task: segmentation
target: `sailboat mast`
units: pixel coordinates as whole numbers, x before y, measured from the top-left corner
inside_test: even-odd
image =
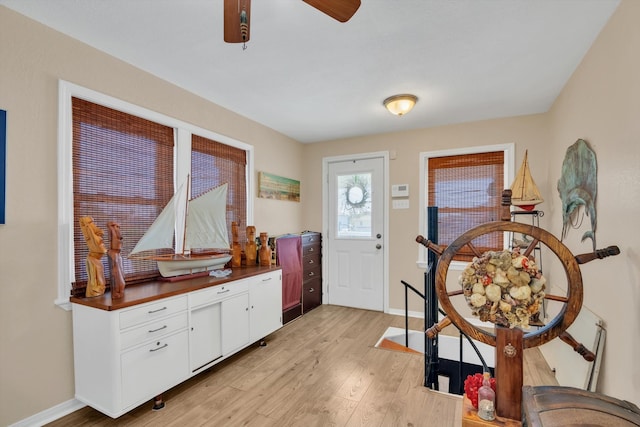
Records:
[[[186,226],[187,228],[187,219],[189,214],[188,209],[189,209],[190,191],[190,173],[187,176],[187,185],[185,201],[185,208],[184,212],[185,212],[184,218],[182,238],[183,242],[182,243],[182,255],[186,254],[185,253],[186,241],[187,231]]]

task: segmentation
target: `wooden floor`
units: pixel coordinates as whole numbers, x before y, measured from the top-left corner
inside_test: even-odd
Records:
[[[404,317],[357,309],[323,305],[286,325],[268,338],[266,347],[252,346],[165,393],[166,408],[153,412],[149,402],[114,420],[89,407],[81,409],[47,426],[257,426],[262,427],[283,426],[434,426],[441,427],[461,425],[462,401],[460,397],[437,392],[422,387],[424,356],[409,353],[375,348],[375,344],[389,326],[404,327]],[[555,384],[548,367],[536,349],[525,351],[524,384]],[[410,329],[423,330],[423,320],[410,318]]]

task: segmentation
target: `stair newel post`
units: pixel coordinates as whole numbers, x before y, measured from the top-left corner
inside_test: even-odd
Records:
[[[427,269],[425,272],[425,286],[424,293],[425,297],[424,301],[425,307],[425,331],[432,327],[438,323],[438,299],[436,291],[435,274],[435,269],[437,261],[437,256],[433,251],[427,250]],[[438,335],[430,339],[425,333],[425,386],[435,390],[439,390],[438,377],[439,364],[438,345]],[[430,242],[437,244],[438,238],[438,207],[427,207],[427,237]]]

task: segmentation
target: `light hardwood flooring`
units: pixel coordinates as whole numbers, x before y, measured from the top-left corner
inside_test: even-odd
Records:
[[[461,425],[462,401],[460,397],[430,390],[422,386],[424,357],[420,355],[375,348],[375,344],[389,326],[404,328],[404,317],[369,311],[335,306],[323,305],[288,324],[267,338],[267,347],[253,345],[227,360],[164,393],[166,407],[159,411],[151,411],[151,401],[114,420],[87,406],[52,423],[47,426],[256,426],[260,427],[309,426],[434,426],[441,427]],[[524,384],[556,384],[553,376],[537,349],[525,350]],[[409,329],[423,330],[423,319],[410,319]]]

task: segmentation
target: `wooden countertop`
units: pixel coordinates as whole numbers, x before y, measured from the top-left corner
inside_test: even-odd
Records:
[[[70,302],[108,311],[116,310],[172,296],[190,292],[208,287],[220,285],[228,282],[246,278],[265,273],[281,270],[281,266],[272,266],[264,267],[257,266],[253,267],[247,267],[233,268],[231,274],[223,278],[218,278],[211,276],[200,277],[173,282],[165,281],[154,281],[126,286],[123,297],[119,299],[111,299],[111,292],[107,292],[103,295],[95,297],[71,297]]]

